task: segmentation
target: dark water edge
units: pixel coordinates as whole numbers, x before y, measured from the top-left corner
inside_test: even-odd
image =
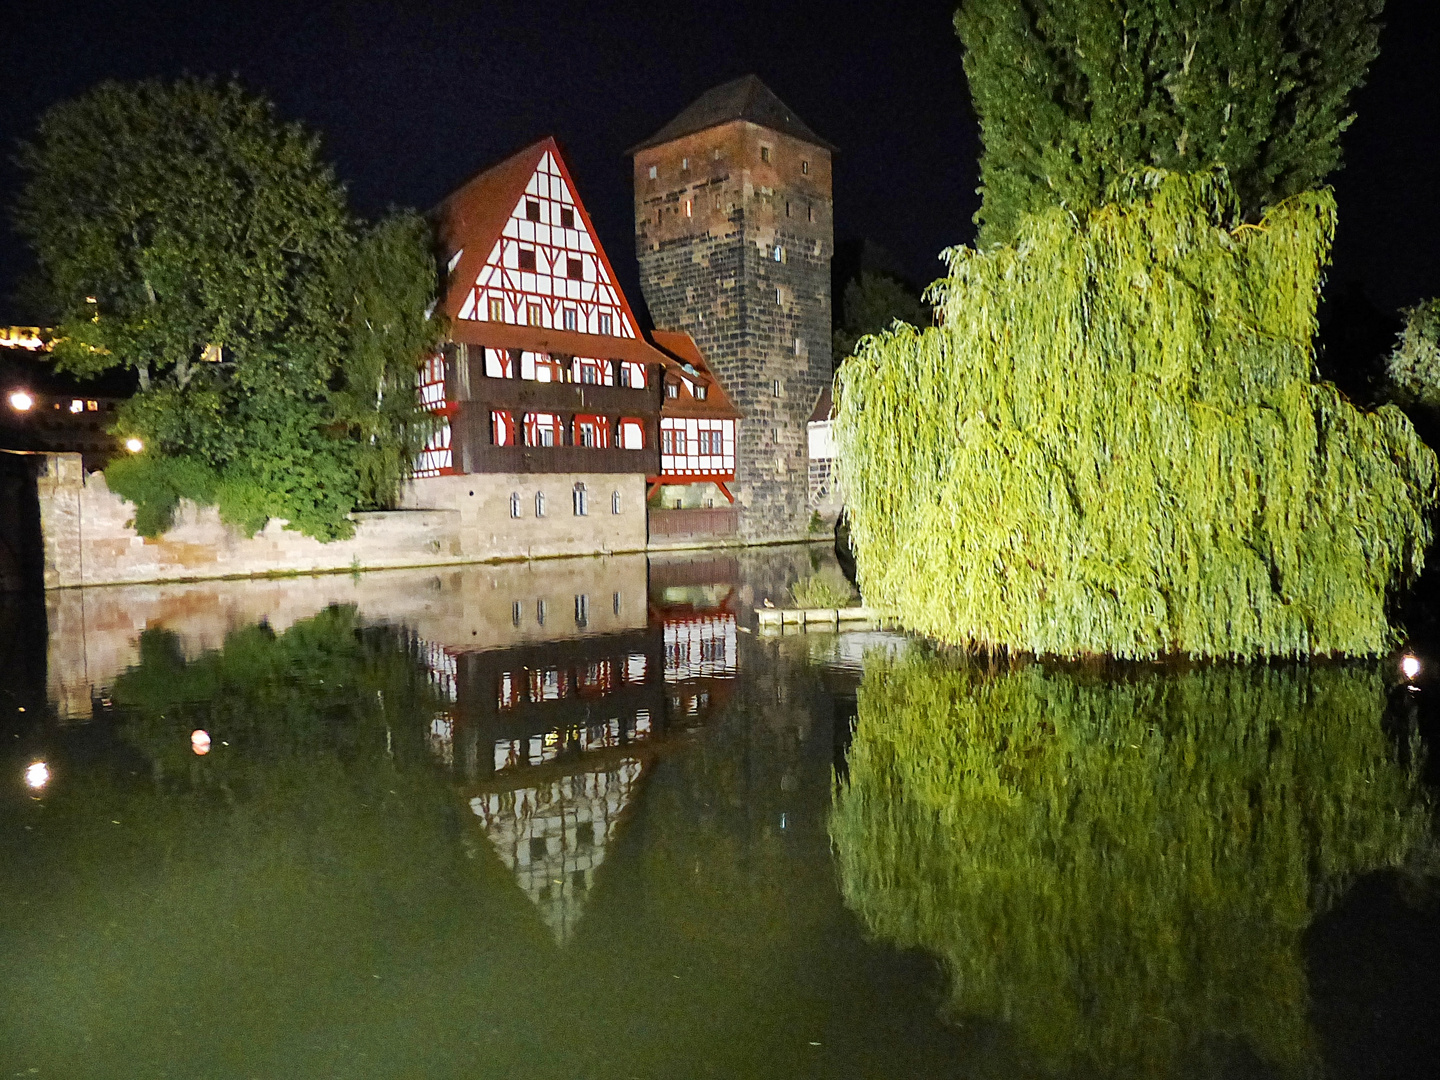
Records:
[[[330,581],[91,590],[86,598],[0,597],[0,1077],[606,1077],[1277,1076],[1294,1074],[1238,1037],[1210,1035],[1182,1067],[1038,1054],[1014,1016],[955,1012],[952,970],[934,950],[908,946],[847,904],[831,833],[836,776],[845,777],[865,647],[897,648],[896,639],[758,638],[748,610],[834,560],[819,547],[635,561],[565,561],[528,568],[372,574]],[[1300,933],[1305,1021],[1317,1052],[1303,1071],[1336,1077],[1430,1076],[1440,1048],[1440,891],[1424,850],[1402,865],[1358,875]],[[1433,731],[1432,691],[1386,687],[1385,737],[1401,770],[1412,730]],[[508,807],[527,798],[565,807],[539,850]],[[33,761],[49,762],[54,777],[37,798],[20,781]],[[203,758],[190,747],[196,726],[216,739]],[[1093,984],[1085,992],[1097,1002],[1116,988]]]

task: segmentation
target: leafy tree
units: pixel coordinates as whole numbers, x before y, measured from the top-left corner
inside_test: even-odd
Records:
[[[1057,208],[1027,217],[1015,246],[949,251],[950,276],[932,287],[941,325],[923,332],[901,327],[866,340],[838,372],[835,432],[860,585],[868,602],[891,610],[909,627],[944,641],[987,648],[1070,655],[1254,657],[1379,653],[1393,644],[1386,602],[1422,569],[1436,496],[1437,460],[1394,405],[1364,414],[1312,373],[1316,298],[1336,219],[1328,191],[1294,197],[1269,210],[1260,226],[1235,223],[1239,208],[1221,172],[1184,175],[1153,173],[1136,181],[1124,199],[1079,217]]]
[[[1440,298],[1426,301],[1404,311],[1405,325],[1395,346],[1386,363],[1387,375],[1397,397],[1404,402],[1422,405],[1431,409],[1440,409]]]
[[[344,190],[318,155],[318,138],[297,124],[281,124],[270,103],[230,84],[188,78],[175,82],[108,83],[48,111],[17,160],[29,177],[16,206],[16,220],[37,253],[42,284],[56,314],[58,366],[84,376],[119,366],[137,371],[141,391],[120,413],[119,428],[146,441],[146,454],[106,471],[114,489],[137,503],[137,528],[163,531],[179,497],[218,503],[225,519],[252,532],[273,515],[322,540],[350,533],[349,510],[390,500],[409,466],[407,452],[422,434],[413,394],[414,371],[438,334],[426,311],[435,286],[427,233],[414,215],[398,215],[365,233],[347,210]]]
[[[1320,184],[1340,163],[1339,137],[1353,119],[1348,103],[1376,54],[1382,0],[973,0],[962,0],[954,22],[966,49],[965,69],[982,131],[980,243],[1008,242],[1016,235],[1022,215],[1059,202],[1080,214],[1102,201],[1118,179],[1139,167],[1188,172],[1221,163],[1228,168],[1246,218],[1255,221],[1262,208]]]
[[[840,323],[833,333],[833,355],[837,362],[851,354],[860,338],[887,329],[897,320],[919,328],[930,324],[930,311],[913,290],[891,275],[862,270],[858,277],[847,283],[843,294]]]

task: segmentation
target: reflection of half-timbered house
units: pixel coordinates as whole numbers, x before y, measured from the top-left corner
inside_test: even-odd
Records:
[[[407,504],[458,510],[469,553],[484,557],[642,550],[646,543],[645,481],[660,472],[659,423],[664,369],[675,362],[644,339],[555,142],[547,138],[474,178],[448,197],[434,213],[446,273],[440,308],[450,321],[449,342],[422,374],[421,398],[441,422],[419,461]]]

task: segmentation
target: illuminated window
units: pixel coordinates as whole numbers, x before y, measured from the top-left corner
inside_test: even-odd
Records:
[[[529,326],[534,327],[538,327],[542,326],[542,312],[541,305],[537,303],[529,303],[527,306],[527,321]]]
[[[619,490],[612,492],[611,505],[611,509],[612,515],[617,515],[621,513],[621,496]],[[618,615],[619,606],[618,593],[616,593],[616,612]]]
[[[583,264],[581,259],[577,257],[567,257],[567,277],[571,280],[582,280],[583,276]]]
[[[576,308],[565,308],[563,314],[563,325],[565,330],[573,332],[577,330],[578,322],[578,316]]]
[[[540,207],[539,202],[535,200],[526,200],[526,219],[531,222],[540,222],[541,218]]]
[[[588,516],[588,494],[584,483],[576,483],[572,493],[573,512],[575,516]],[[590,433],[591,442],[584,445],[593,445],[593,426]],[[582,425],[582,427],[590,427],[590,425]]]
[[[689,218],[693,217],[693,199],[685,199],[685,216]]]
[[[575,227],[574,210],[569,208],[562,208],[560,212],[560,223],[562,227],[567,229]]]
[[[502,298],[496,297],[492,297],[489,301],[489,321],[496,322],[505,322],[505,317],[504,302]]]
[[[612,316],[608,313],[601,313],[598,318],[600,335],[611,335],[613,331],[612,324]]]
[[[536,255],[533,248],[525,248],[521,247],[518,252],[518,264],[521,271],[536,271]]]
[[[80,399],[76,399],[71,401],[69,408],[69,412],[73,414],[84,412],[84,402]]]
[[[521,516],[521,498],[517,491],[516,493],[511,493],[509,501],[510,517],[517,519]],[[518,602],[516,608],[518,620]]]

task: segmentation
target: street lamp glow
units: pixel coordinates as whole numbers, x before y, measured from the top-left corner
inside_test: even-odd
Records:
[[[26,768],[24,776],[26,786],[32,790],[39,791],[47,785],[51,777],[51,773],[48,764],[43,761],[37,761],[32,763]]]
[[[136,437],[132,437],[125,440],[124,445],[125,449],[132,453],[137,454],[141,452],[144,448],[143,441]]]
[[[1405,654],[1400,661],[1400,666],[1401,672],[1405,679],[1409,680],[1413,680],[1420,674],[1422,667],[1421,661],[1414,654]]]
[[[34,397],[28,392],[24,390],[16,390],[10,394],[8,400],[11,407],[19,412],[25,412],[30,410],[35,403]]]
[[[211,745],[211,737],[208,732],[202,729],[197,729],[192,732],[191,739],[192,749],[195,754],[199,756],[204,756],[210,751]]]

